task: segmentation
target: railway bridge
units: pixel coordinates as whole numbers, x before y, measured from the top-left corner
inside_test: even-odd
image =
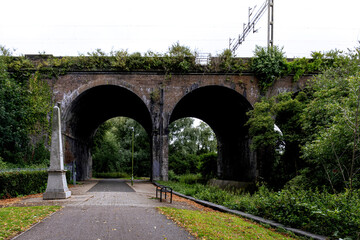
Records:
[[[62,111],[61,120],[64,149],[65,163],[76,162],[77,180],[84,180],[91,177],[92,167],[92,160],[90,152],[90,145],[98,127],[107,120],[119,116],[129,117],[139,122],[148,133],[151,147],[151,171],[150,175],[152,180],[168,180],[168,146],[169,124],[181,118],[188,117],[194,117],[202,120],[210,126],[216,135],[218,146],[217,174],[220,179],[247,182],[253,182],[258,175],[260,163],[263,159],[258,159],[255,152],[250,149],[251,139],[245,124],[247,120],[247,113],[261,97],[258,81],[253,73],[232,74],[224,73],[204,73],[168,74],[164,72],[143,71],[139,72],[103,71],[86,71],[70,72],[58,78],[53,84],[53,89],[55,100],[60,103]],[[267,97],[286,91],[297,91],[304,87],[309,76],[302,77],[299,81],[295,82],[289,76],[277,80],[273,86],[266,92]]]

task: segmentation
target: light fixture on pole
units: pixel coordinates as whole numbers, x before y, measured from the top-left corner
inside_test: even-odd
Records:
[[[134,161],[134,127],[132,127],[132,171],[131,182],[131,186],[133,186],[133,177]]]

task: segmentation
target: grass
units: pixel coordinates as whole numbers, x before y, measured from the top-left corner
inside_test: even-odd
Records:
[[[266,240],[275,239],[297,239],[291,236],[287,234],[279,233],[254,223],[248,220],[229,214],[216,211],[212,212],[171,208],[159,207],[160,212],[177,223],[181,226],[188,230],[191,234],[200,239],[268,239]]]
[[[192,197],[225,206],[230,209],[242,211],[277,222],[289,227],[301,229],[312,233],[330,237],[346,239],[356,239],[360,240],[360,189],[349,192],[334,194],[329,193],[324,190],[308,190],[293,188],[289,188],[278,191],[272,191],[264,186],[260,186],[257,192],[252,194],[246,193],[233,193],[213,187],[199,184],[186,184],[178,182],[158,182],[173,188],[173,190]]]
[[[52,213],[57,211],[62,207],[58,206],[33,206],[31,207],[8,207],[0,208],[0,240],[4,239],[8,239],[24,231],[34,224],[40,221]]]

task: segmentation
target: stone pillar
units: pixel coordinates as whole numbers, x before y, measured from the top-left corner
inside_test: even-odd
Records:
[[[165,117],[163,106],[164,106],[164,90],[161,88],[159,88],[159,98],[157,101],[153,101],[152,104],[151,110],[153,117],[153,121],[154,127],[152,131],[151,142],[152,140],[152,171],[151,180],[154,181],[159,180],[168,181],[168,134],[165,129],[167,129],[167,120]]]
[[[153,181],[160,180],[167,181],[168,179],[168,135],[157,134],[152,136],[152,179]]]
[[[44,200],[55,199],[64,199],[70,197],[71,193],[68,188],[66,178],[66,170],[64,170],[64,166],[63,149],[62,143],[61,126],[60,109],[57,105],[53,108],[52,131],[50,163],[50,167],[48,171],[48,179],[46,192],[42,195]]]

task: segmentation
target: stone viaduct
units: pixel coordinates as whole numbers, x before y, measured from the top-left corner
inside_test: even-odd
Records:
[[[218,178],[226,180],[232,180],[244,182],[252,182],[257,178],[261,159],[257,159],[256,153],[250,150],[251,140],[248,133],[248,129],[244,125],[247,120],[246,114],[261,97],[257,80],[252,73],[235,74],[203,73],[205,74],[193,73],[168,75],[163,72],[121,72],[101,71],[93,72],[86,71],[82,72],[70,72],[58,78],[53,86],[55,100],[61,104],[62,114],[61,120],[65,151],[65,163],[76,162],[77,179],[82,180],[90,178],[92,169],[92,160],[90,152],[90,144],[95,133],[100,124],[111,118],[119,116],[129,117],[139,122],[148,133],[151,144],[151,162],[152,169],[150,174],[152,180],[168,180],[168,144],[169,124],[178,119],[186,117],[193,117],[201,119],[211,127],[216,135],[218,143]],[[306,76],[294,83],[291,76],[276,80],[275,85],[265,94],[270,96],[286,91],[297,91],[303,87],[310,76]]]

